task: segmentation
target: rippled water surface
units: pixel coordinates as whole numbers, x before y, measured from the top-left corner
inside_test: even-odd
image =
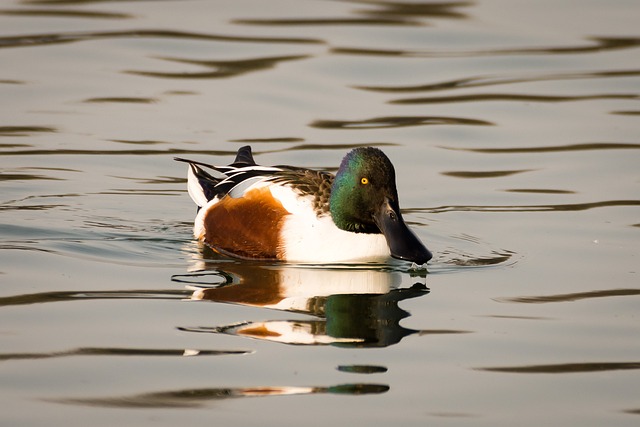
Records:
[[[0,424],[10,426],[73,425],[388,425],[638,425],[640,411],[640,259],[640,55],[639,4],[636,0],[514,1],[188,1],[0,0]],[[395,163],[403,215],[435,255],[425,271],[397,262],[387,265],[305,266],[233,261],[213,254],[190,237],[195,208],[186,191],[185,166],[172,160],[177,155],[216,164],[228,164],[239,146],[251,144],[259,164],[288,164],[334,170],[348,149],[369,144],[382,148]]]

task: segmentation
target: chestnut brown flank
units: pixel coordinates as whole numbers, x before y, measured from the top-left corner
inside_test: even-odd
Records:
[[[284,259],[284,253],[278,242],[279,233],[283,225],[284,216],[288,214],[280,202],[273,197],[269,189],[267,187],[250,190],[242,198],[233,198],[227,195],[219,202],[209,208],[205,215],[204,220],[206,233],[204,240],[211,248],[246,258],[275,259]]]

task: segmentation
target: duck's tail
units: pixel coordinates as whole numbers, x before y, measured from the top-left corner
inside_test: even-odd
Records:
[[[227,173],[236,169],[256,165],[252,153],[250,146],[243,146],[238,150],[234,162],[228,166],[215,166],[208,164],[183,158],[175,157],[174,160],[187,163],[189,165],[187,186],[189,195],[199,208],[203,207],[210,201],[218,196],[226,194],[229,190],[227,185],[218,186],[220,183],[228,179]],[[219,173],[219,178],[204,170],[203,166]]]

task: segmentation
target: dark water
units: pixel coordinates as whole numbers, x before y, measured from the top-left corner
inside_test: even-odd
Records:
[[[640,282],[638,278],[640,230],[640,101],[640,5],[636,0],[414,2],[367,1],[121,1],[2,0],[0,10],[0,424],[10,426],[63,425],[387,425],[637,425],[640,408]],[[244,144],[252,144],[258,162],[334,169],[348,149],[366,144],[381,147],[395,163],[403,215],[436,256],[425,271],[403,264],[300,267],[293,265],[239,262],[217,257],[190,238],[195,208],[187,194],[184,165],[171,160],[177,155],[225,165]]]

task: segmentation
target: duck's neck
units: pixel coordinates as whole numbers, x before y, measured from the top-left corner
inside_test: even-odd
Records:
[[[333,222],[340,229],[351,232],[358,233],[380,233],[379,229],[373,224],[367,224],[357,218],[359,217],[354,213],[361,209],[358,205],[357,200],[350,198],[348,192],[344,190],[343,186],[337,185],[334,181],[329,202],[329,208]]]

